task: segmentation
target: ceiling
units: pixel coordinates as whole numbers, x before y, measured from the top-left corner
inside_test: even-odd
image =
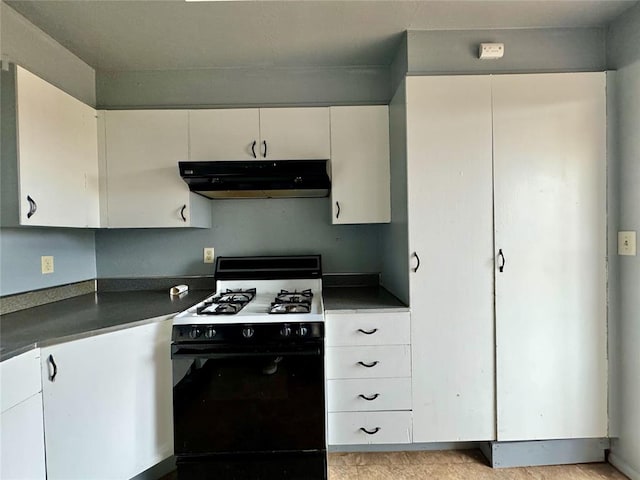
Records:
[[[144,1],[112,0],[65,0],[57,1],[35,0],[6,0],[8,4],[95,69],[103,71],[138,70],[163,70],[236,67],[277,67],[389,65],[405,30],[432,30],[572,27],[603,26],[635,4],[638,0],[439,0],[404,1],[359,0],[341,1],[319,0],[186,2],[182,0]]]

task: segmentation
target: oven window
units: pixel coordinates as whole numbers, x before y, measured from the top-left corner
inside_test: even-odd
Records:
[[[266,452],[325,449],[324,382],[323,355],[285,355],[235,356],[228,358],[174,358],[174,422],[175,450],[177,455],[198,455],[211,453]]]

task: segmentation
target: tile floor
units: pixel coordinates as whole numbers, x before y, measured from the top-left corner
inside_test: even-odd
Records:
[[[626,480],[626,477],[609,464],[590,464],[503,469],[493,469],[489,467],[481,453],[476,450],[459,450],[455,451],[425,451],[382,453],[333,453],[329,455],[329,480],[508,480]]]

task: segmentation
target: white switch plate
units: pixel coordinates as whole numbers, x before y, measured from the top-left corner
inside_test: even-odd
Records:
[[[214,263],[214,257],[215,259],[214,252],[214,247],[205,247],[204,250],[203,255],[203,259],[204,263]]]
[[[618,254],[621,255],[636,256],[636,231],[619,231],[618,234]]]
[[[54,272],[54,257],[52,256],[41,256],[41,273],[44,274],[49,274]]]

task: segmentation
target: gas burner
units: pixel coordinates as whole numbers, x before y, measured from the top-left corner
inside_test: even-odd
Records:
[[[216,296],[211,299],[210,303],[240,303],[244,304],[250,301],[256,296],[256,291],[255,287],[250,289],[226,289],[226,291]]]
[[[197,308],[197,314],[206,315],[232,315],[237,313],[256,296],[256,288],[250,289],[229,289],[203,302],[203,305]]]
[[[299,292],[296,290],[292,291],[282,290],[277,295],[274,303],[305,303],[310,304],[312,300],[313,296],[311,289],[307,289]]]
[[[295,302],[291,300],[287,300],[279,302],[273,302],[269,311],[270,314],[277,314],[300,313],[310,313],[311,307],[310,300],[301,302]]]

